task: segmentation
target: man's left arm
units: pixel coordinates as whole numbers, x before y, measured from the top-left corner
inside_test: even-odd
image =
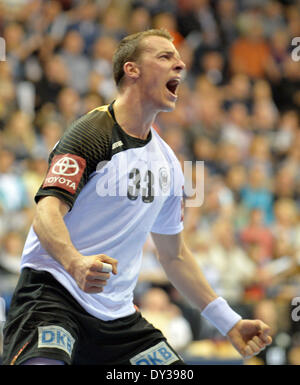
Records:
[[[259,353],[263,349],[273,341],[269,334],[270,328],[260,320],[242,320],[240,316],[232,310],[225,300],[216,294],[206,279],[202,272],[193,255],[186,245],[183,239],[182,233],[171,235],[152,233],[152,237],[158,252],[159,260],[169,279],[174,286],[193,304],[201,311],[203,316],[213,324],[223,335],[227,335],[228,339],[243,357],[248,358]]]

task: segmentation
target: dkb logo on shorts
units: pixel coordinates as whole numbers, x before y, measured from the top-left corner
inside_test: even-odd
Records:
[[[62,327],[58,326],[45,326],[41,327],[38,327],[38,348],[55,348],[60,349],[64,351],[71,357],[73,346],[75,341],[71,334]]]
[[[179,360],[179,358],[170,348],[165,342],[161,342],[156,345],[142,352],[130,359],[130,363],[133,365],[169,365],[174,362]]]

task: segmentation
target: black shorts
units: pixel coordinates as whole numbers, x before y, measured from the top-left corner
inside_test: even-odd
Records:
[[[31,358],[42,357],[64,361],[68,364],[77,365],[153,365],[184,364],[177,354],[170,346],[160,331],[156,329],[137,312],[132,315],[112,321],[103,321],[96,318],[86,312],[60,283],[48,272],[24,268],[22,272],[13,296],[4,330],[3,365],[20,364]]]

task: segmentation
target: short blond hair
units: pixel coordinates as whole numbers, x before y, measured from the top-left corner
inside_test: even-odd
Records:
[[[124,75],[124,64],[129,61],[137,61],[143,51],[142,47],[141,42],[144,38],[151,36],[157,36],[162,37],[170,41],[173,41],[173,39],[169,32],[165,29],[151,29],[148,30],[129,35],[122,39],[119,44],[117,49],[114,54],[113,59],[113,74],[116,85],[119,87],[121,86]]]

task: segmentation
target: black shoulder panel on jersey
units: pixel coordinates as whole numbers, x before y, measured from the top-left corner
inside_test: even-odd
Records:
[[[111,159],[112,137],[112,130],[115,123],[110,115],[106,106],[96,109],[78,119],[71,124],[49,156],[49,165],[47,175],[42,185],[35,196],[36,203],[41,197],[51,195],[63,199],[71,208],[84,185],[88,182],[89,177],[96,169],[98,163],[102,161],[107,161]],[[69,154],[74,155],[74,159],[82,160],[80,164],[84,164],[80,173],[76,172],[80,175],[80,180],[76,180],[74,192],[70,191],[69,184],[54,182],[52,184],[47,181],[59,180],[64,181],[66,180],[65,174],[59,175],[57,163],[56,159],[61,159],[64,154]],[[58,174],[56,180],[52,173]],[[61,171],[61,163],[59,168]]]
[[[134,148],[142,147],[146,145],[151,140],[152,136],[151,130],[148,135],[148,136],[145,140],[128,135],[120,126],[116,120],[113,108],[113,103],[111,103],[108,108],[110,114],[115,122],[112,133],[112,156],[119,152]]]

